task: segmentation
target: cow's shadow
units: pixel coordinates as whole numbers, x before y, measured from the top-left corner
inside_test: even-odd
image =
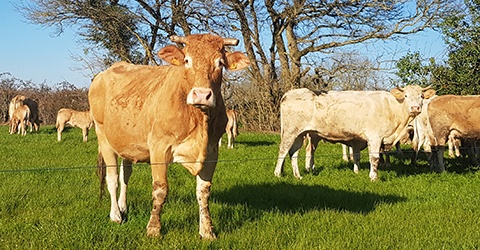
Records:
[[[395,171],[398,176],[406,176],[422,174],[427,173],[433,173],[435,172],[429,160],[423,151],[418,156],[416,163],[414,165],[412,159],[415,153],[407,150],[403,155],[395,154],[391,155],[392,163],[390,166],[381,166],[380,170]],[[461,174],[479,171],[480,170],[480,166],[476,165],[468,156],[464,156],[453,158],[447,156],[443,158],[447,172],[453,172],[459,174]]]
[[[271,184],[264,184],[235,186],[225,191],[215,193],[212,197],[216,202],[229,204],[226,206],[222,206],[221,210],[215,213],[221,218],[217,221],[222,224],[219,228],[226,230],[233,230],[241,226],[246,221],[256,220],[262,217],[265,213],[274,212],[285,214],[306,213],[317,210],[332,210],[336,211],[363,214],[367,214],[375,210],[377,204],[387,203],[391,204],[406,201],[407,198],[393,195],[383,195],[367,192],[357,192],[341,190],[336,190],[325,186],[281,183]],[[246,206],[249,208],[242,211],[241,215],[238,214],[238,206]]]

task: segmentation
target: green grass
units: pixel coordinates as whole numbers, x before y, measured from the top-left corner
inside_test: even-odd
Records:
[[[95,134],[92,130],[88,142],[82,142],[81,131],[73,128],[63,132],[63,141],[56,142],[56,132],[52,127],[44,126],[39,133],[28,134],[24,137],[8,134],[6,126],[0,126],[0,140],[2,160],[0,164],[0,249],[211,249],[480,249],[480,173],[460,160],[447,159],[448,172],[441,174],[432,173],[423,159],[417,168],[408,166],[409,160],[394,157],[392,167],[379,169],[380,181],[372,183],[368,177],[368,160],[366,154],[362,154],[362,171],[358,174],[353,173],[351,164],[341,162],[341,145],[321,143],[316,153],[315,163],[319,170],[316,174],[308,174],[302,169],[303,180],[299,181],[293,177],[289,159],[286,161],[284,177],[278,179],[273,175],[280,138],[277,134],[243,133],[239,136],[234,149],[227,149],[225,139],[220,151],[220,160],[215,174],[211,198],[211,213],[218,239],[214,241],[203,241],[198,238],[198,208],[195,198],[195,179],[179,164],[172,165],[169,170],[170,192],[162,214],[162,236],[158,238],[147,238],[145,229],[151,211],[151,179],[149,165],[141,164],[135,165],[128,195],[128,219],[120,226],[108,220],[109,197],[99,200],[99,184],[95,172],[97,146]],[[305,161],[302,157],[298,162],[302,167]]]

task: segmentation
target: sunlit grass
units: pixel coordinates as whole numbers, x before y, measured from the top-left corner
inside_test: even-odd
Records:
[[[220,149],[220,159],[214,178],[211,199],[211,212],[218,239],[214,241],[201,241],[198,236],[198,208],[195,197],[195,179],[179,164],[173,164],[169,170],[170,192],[162,214],[162,238],[147,238],[145,229],[151,210],[151,179],[149,166],[145,164],[135,165],[128,195],[129,208],[127,221],[119,226],[108,220],[109,197],[99,200],[99,184],[95,172],[97,149],[95,133],[91,131],[88,142],[82,142],[81,131],[73,128],[65,131],[61,142],[56,142],[56,130],[45,125],[40,132],[25,136],[9,135],[7,127],[1,126],[0,133],[2,160],[0,164],[0,249],[148,249],[152,248],[171,249],[475,249],[480,247],[480,174],[470,167],[463,171],[457,171],[462,163],[451,161],[446,165],[456,169],[440,175],[432,173],[424,160],[417,169],[408,166],[403,158],[393,158],[393,167],[380,169],[380,181],[373,183],[369,181],[367,156],[362,155],[362,169],[358,175],[353,173],[351,164],[342,162],[340,145],[321,143],[316,153],[315,164],[320,171],[310,175],[303,170],[304,158],[299,160],[304,178],[300,181],[293,177],[289,159],[286,160],[284,177],[277,178],[273,176],[280,139],[278,135],[244,132],[239,136],[234,149],[227,149],[225,141]]]

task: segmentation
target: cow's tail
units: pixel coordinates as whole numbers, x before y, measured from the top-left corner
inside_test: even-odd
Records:
[[[105,187],[105,183],[106,183],[105,179],[106,175],[106,165],[102,154],[100,150],[99,149],[97,160],[97,166],[96,173],[99,179],[100,183],[100,197],[98,198],[102,199],[104,193]]]

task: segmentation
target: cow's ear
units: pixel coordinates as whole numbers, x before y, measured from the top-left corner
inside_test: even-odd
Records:
[[[395,88],[390,91],[390,92],[399,102],[403,102],[404,98],[404,91],[399,88]]]
[[[432,89],[429,89],[425,91],[424,94],[424,99],[429,99],[435,95],[436,93],[436,91]]]
[[[236,51],[238,52],[228,53],[227,52],[226,59],[227,59],[226,68],[231,71],[234,71],[243,69],[249,66],[249,60],[243,53]]]
[[[181,65],[184,61],[184,57],[185,57],[183,53],[180,49],[173,45],[169,45],[161,49],[158,53],[159,58],[160,58],[166,62],[177,66]]]

